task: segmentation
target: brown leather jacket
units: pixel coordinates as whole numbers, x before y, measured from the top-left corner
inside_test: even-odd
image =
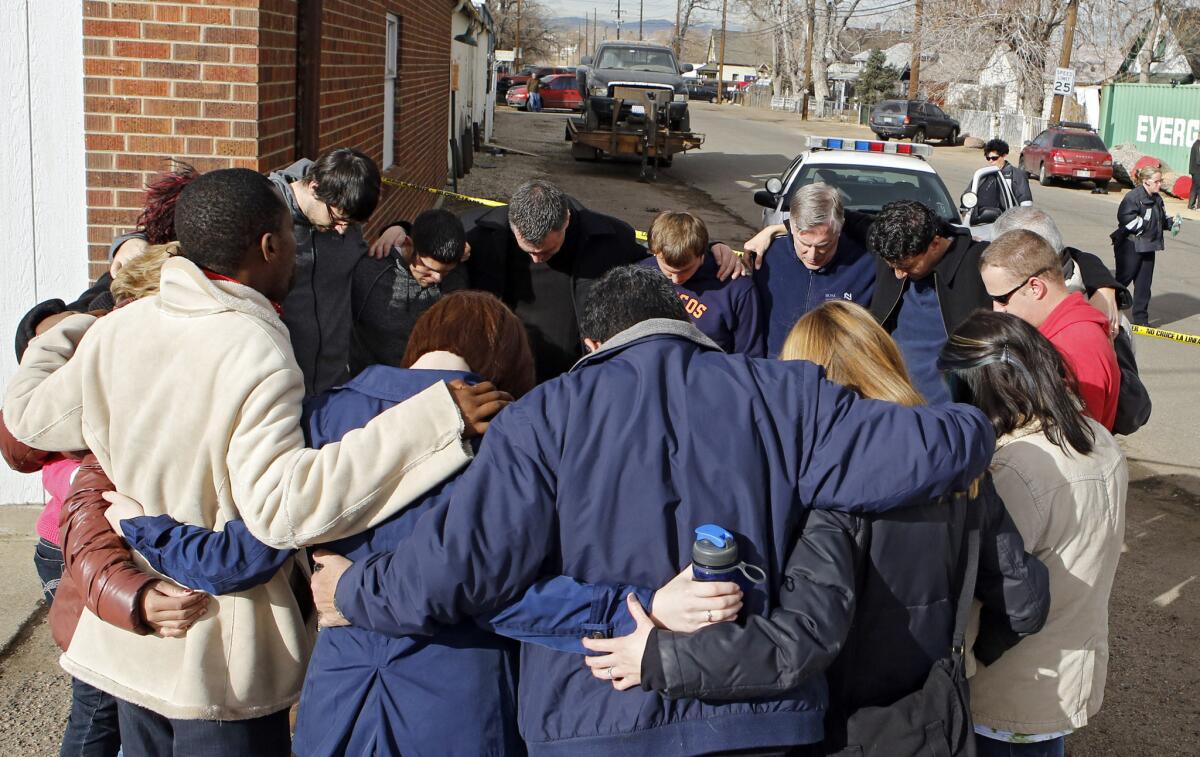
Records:
[[[50,611],[51,630],[56,642],[65,650],[69,644],[84,606],[108,624],[140,634],[150,634],[151,630],[142,620],[139,601],[141,593],[155,578],[137,568],[123,539],[113,531],[103,514],[109,504],[100,495],[115,488],[94,456],[89,453],[83,459],[70,494],[64,503],[60,520],[60,534],[64,557],[64,571]]]
[[[12,470],[22,473],[31,473],[38,472],[53,454],[32,448],[15,439],[3,421],[3,411],[0,409],[0,455]]]
[[[108,503],[100,495],[114,487],[92,454],[84,455],[71,492],[63,506],[60,518],[60,533],[64,556],[64,569],[49,615],[53,638],[63,650],[67,649],[84,606],[107,623],[141,634],[151,632],[141,619],[139,600],[141,592],[154,578],[136,568],[126,543],[111,528],[103,515]],[[26,473],[37,472],[52,454],[31,448],[15,439],[9,431],[0,412],[0,454],[12,469]]]

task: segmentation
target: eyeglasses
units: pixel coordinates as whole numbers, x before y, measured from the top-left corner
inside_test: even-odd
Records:
[[[988,294],[988,297],[994,302],[998,304],[1007,306],[1011,298],[1015,294],[1037,277],[1048,272],[1049,269],[1042,269],[1024,278],[1021,283],[1007,292],[999,295]]]
[[[985,161],[990,162],[1000,159],[1003,156],[999,155],[985,155]]]
[[[353,223],[353,219],[337,211],[328,203],[324,203],[330,218],[330,226],[337,226],[343,224],[349,224]]]

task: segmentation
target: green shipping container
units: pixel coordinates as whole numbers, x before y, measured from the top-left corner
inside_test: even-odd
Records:
[[[1100,135],[1110,148],[1122,144],[1132,143],[1141,151],[1166,163],[1171,170],[1181,174],[1187,172],[1191,145],[1200,137],[1200,86],[1173,86],[1166,84],[1116,84],[1104,86],[1101,97]]]

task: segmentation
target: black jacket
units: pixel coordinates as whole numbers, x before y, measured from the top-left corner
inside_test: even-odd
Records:
[[[986,246],[987,242],[974,242],[968,234],[953,237],[950,247],[931,275],[935,277],[936,289],[947,334],[951,334],[974,311],[981,308],[990,309],[991,303],[979,272],[979,258]],[[889,265],[881,258],[876,259],[876,284],[870,307],[871,312],[890,334],[895,328],[895,320],[907,279],[897,279]]]
[[[1117,213],[1118,227],[1113,237],[1119,252],[1122,247],[1129,248],[1138,253],[1147,253],[1164,249],[1164,230],[1172,228],[1172,219],[1167,215],[1161,193],[1152,195],[1140,185],[1122,197]]]
[[[1126,287],[1117,282],[1112,272],[1098,256],[1072,247],[1065,247],[1062,252],[1063,257],[1070,260],[1072,268],[1078,268],[1087,298],[1093,296],[1098,289],[1110,288],[1115,290],[1117,304],[1120,309],[1129,309],[1132,305],[1132,296]],[[1064,263],[1064,276],[1069,280],[1072,276],[1072,272]]]
[[[96,310],[109,311],[115,306],[109,289],[112,282],[112,276],[106,271],[86,290],[74,301],[68,304],[59,299],[46,300],[37,304],[24,315],[18,325],[15,337],[15,351],[19,362],[29,342],[36,334],[36,327],[46,318],[64,312],[88,312]]]
[[[865,517],[826,511],[810,511],[799,541],[789,557],[780,594],[780,607],[766,617],[750,617],[743,623],[718,624],[691,635],[652,630],[642,663],[642,688],[660,690],[669,697],[746,698],[779,695],[836,660],[828,672],[831,697],[830,731],[836,734],[838,721],[862,706],[884,705],[920,688],[934,661],[949,656],[969,508],[981,508],[981,546],[975,595],[981,602],[980,631],[973,649],[977,660],[988,665],[1024,636],[1040,630],[1050,607],[1046,566],[1025,551],[1023,540],[987,476],[976,500],[951,503],[942,500]],[[853,624],[847,624],[848,611],[853,612]]]
[[[1190,151],[1189,166],[1189,174],[1194,178],[1200,178],[1200,137],[1193,144]]]
[[[637,241],[632,227],[621,220],[589,210],[571,198],[571,218],[563,248],[550,259],[550,266],[565,267],[572,280],[571,301],[554,305],[551,317],[555,320],[569,319],[577,324],[584,304],[595,282],[612,268],[635,263],[646,258],[647,252]],[[521,315],[519,305],[534,298],[530,268],[532,259],[518,247],[509,225],[507,205],[489,210],[473,220],[464,217],[471,254],[466,264],[470,287],[493,293]],[[576,337],[570,345],[544,335],[561,330],[561,323],[545,324],[526,321],[537,370],[537,380],[541,382],[565,372],[584,354],[582,342]]]

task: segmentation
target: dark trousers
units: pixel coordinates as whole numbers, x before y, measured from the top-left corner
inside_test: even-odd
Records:
[[[1046,741],[1022,744],[1005,742],[988,738],[977,734],[976,739],[977,757],[1064,757],[1064,738],[1060,737]]]
[[[79,680],[72,678],[72,701],[67,723],[60,748],[60,757],[116,757],[121,745],[118,727],[116,699],[111,696]],[[41,537],[35,548],[34,564],[42,584],[44,595],[48,604],[52,602],[63,571],[63,554],[59,547]]]
[[[1132,243],[1126,242],[1116,249],[1116,279],[1122,285],[1128,287],[1130,283],[1134,283],[1132,319],[1135,324],[1148,325],[1149,321],[1148,309],[1151,297],[1151,286],[1155,261],[1156,252],[1139,253],[1134,250]]]
[[[166,718],[147,709],[118,699],[123,757],[226,757],[230,755],[254,755],[258,757],[289,757],[291,753],[288,709],[262,717],[237,721],[175,720]]]
[[[1188,207],[1190,209],[1194,209],[1200,206],[1200,174],[1191,174],[1191,188],[1189,196]]]

